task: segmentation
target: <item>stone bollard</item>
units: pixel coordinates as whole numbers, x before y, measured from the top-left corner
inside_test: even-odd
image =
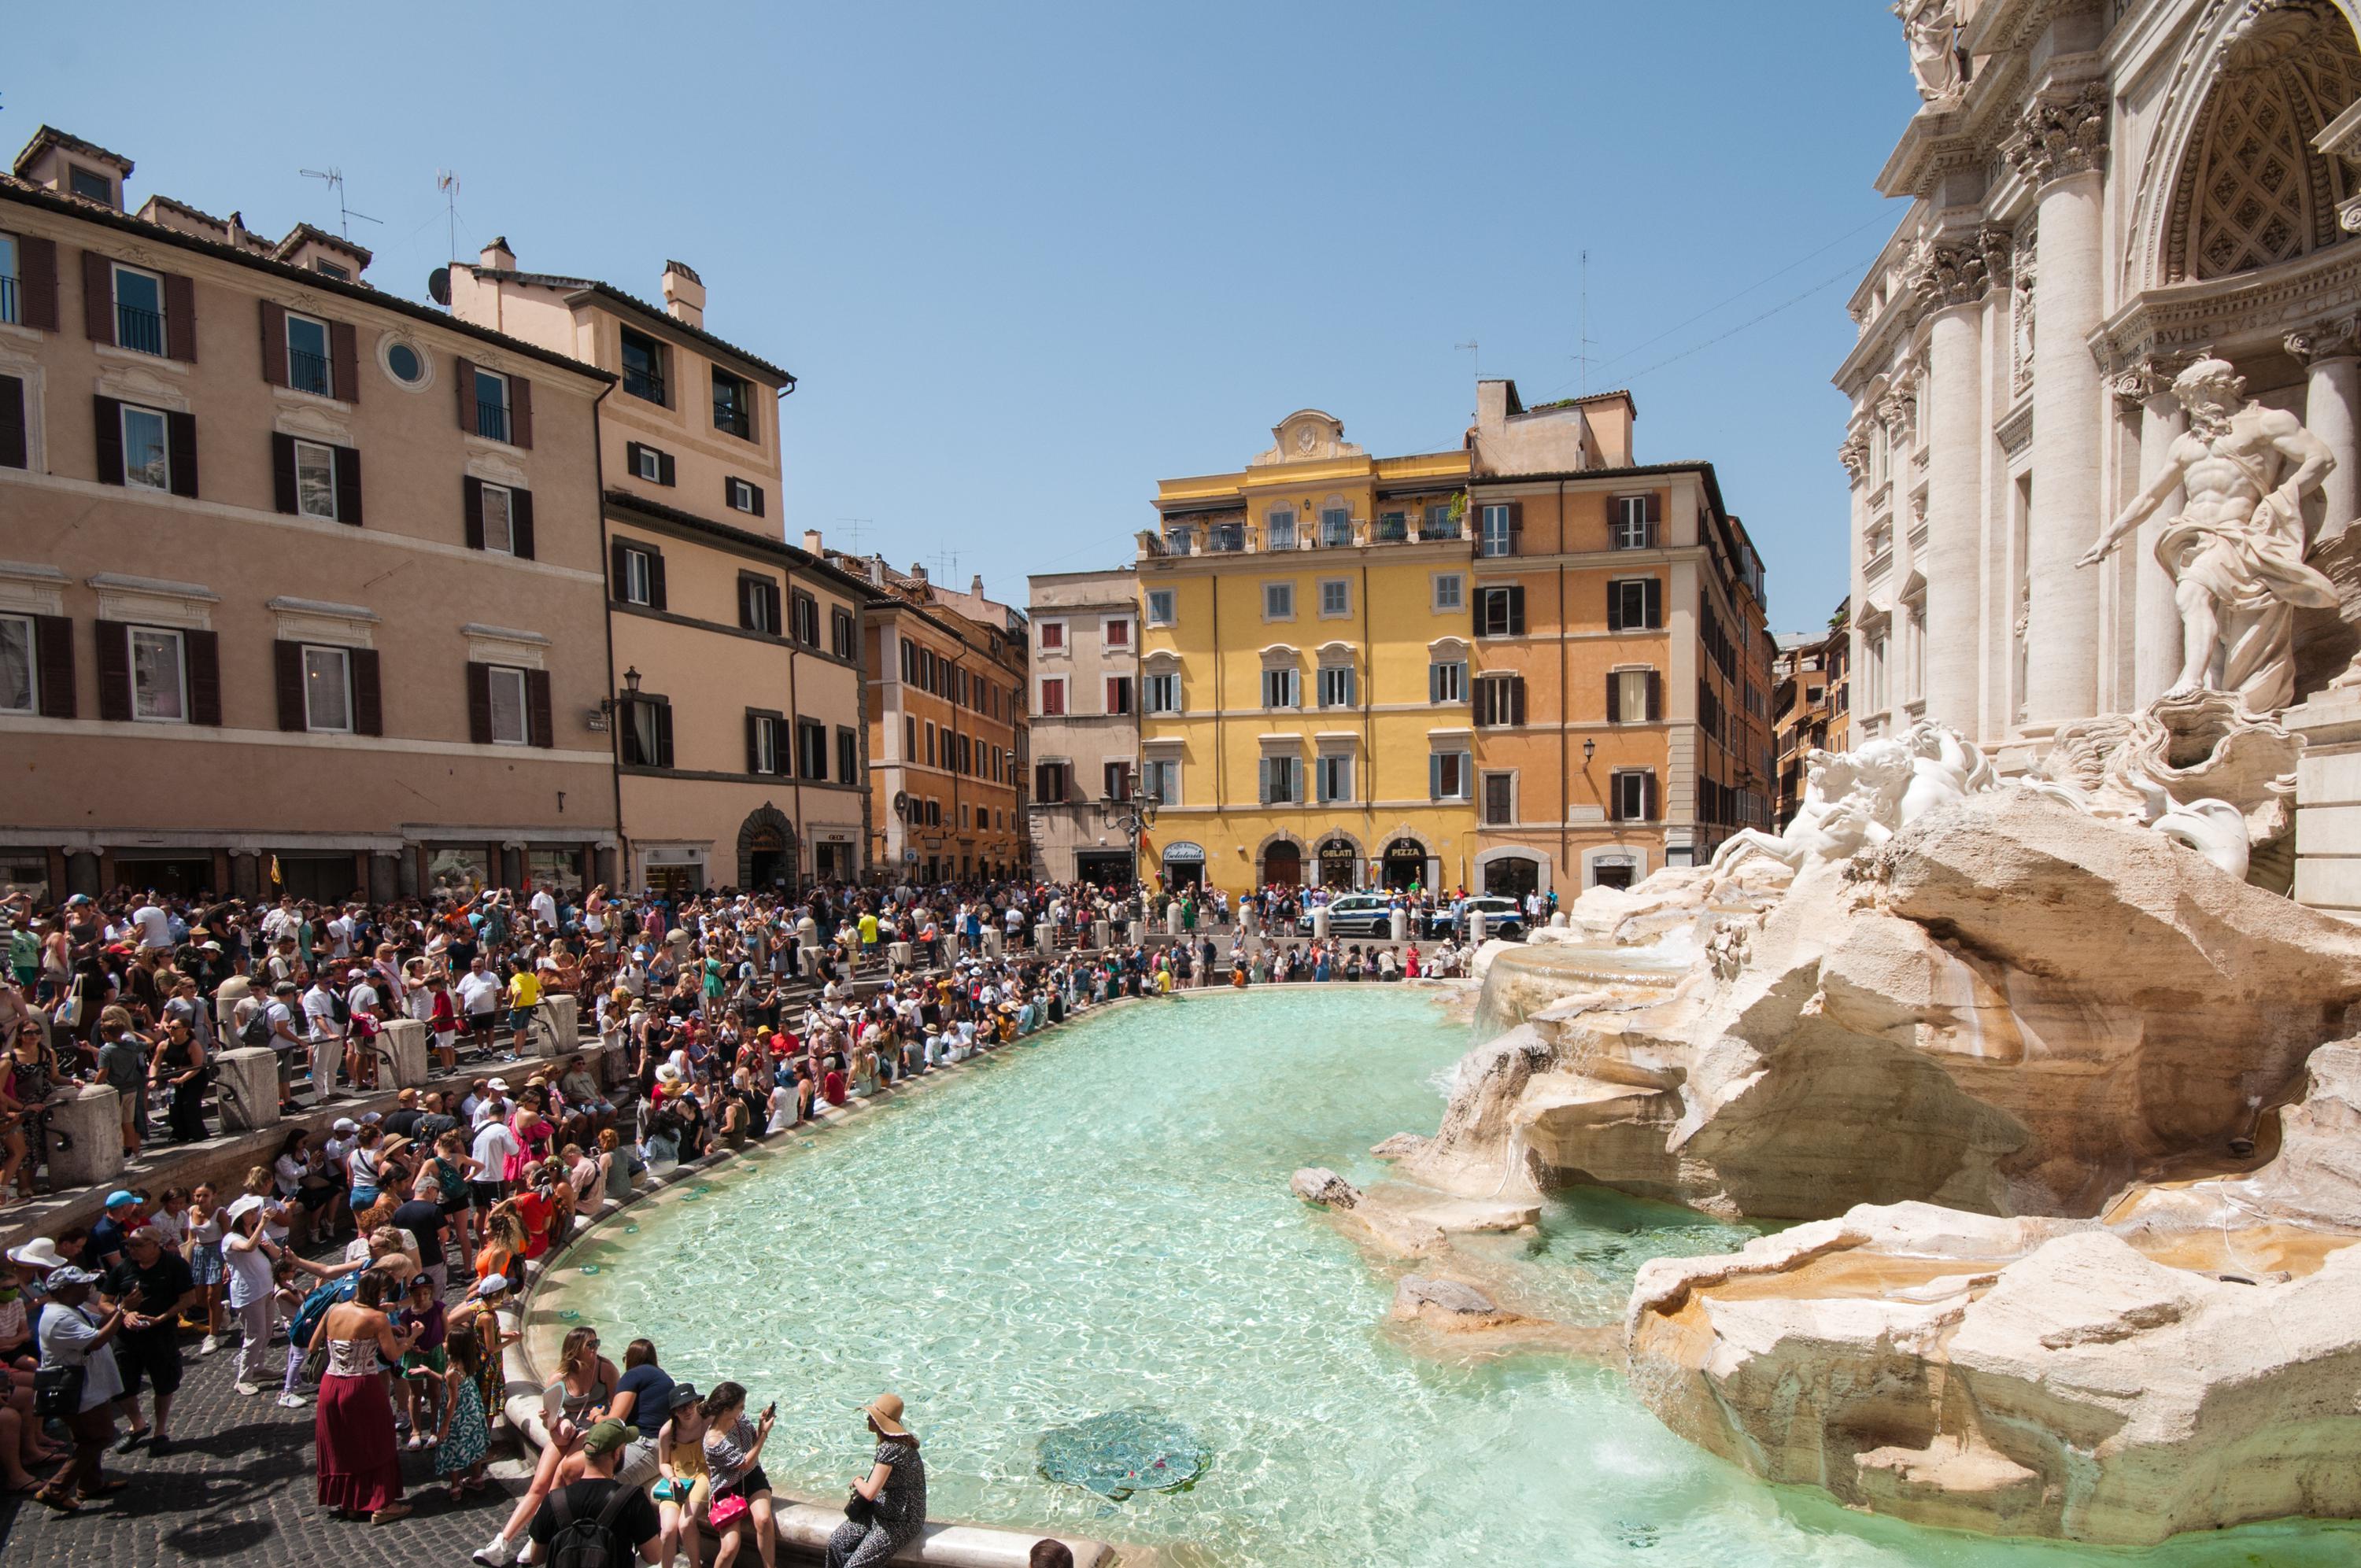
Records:
[[[1488,921],[1487,912],[1479,908],[1467,911],[1466,923],[1469,945],[1473,947],[1480,947],[1486,939]]]
[[[1094,948],[1102,950],[1108,947],[1111,936],[1111,926],[1109,921],[1102,919],[1093,922],[1091,928],[1092,939]]]
[[[1568,923],[1567,916],[1565,911],[1561,910],[1553,913],[1549,918],[1548,927],[1553,929],[1565,929]]]
[[[569,1057],[580,1048],[578,1037],[579,998],[567,994],[544,994],[538,1010],[542,1016],[528,1037],[533,1056],[556,1058]]]
[[[1240,922],[1242,930],[1248,936],[1258,935],[1260,930],[1260,918],[1258,907],[1250,901],[1242,905],[1240,911]]]
[[[384,1054],[390,1063],[391,1085],[397,1089],[423,1087],[429,1076],[429,1035],[424,1022],[401,1018],[385,1025],[381,1044]]]
[[[55,1190],[113,1184],[126,1165],[119,1093],[109,1086],[86,1084],[52,1106],[49,1122],[53,1134],[64,1135],[50,1141],[49,1164],[50,1186]]]
[[[796,925],[798,946],[808,948],[818,946],[817,921],[807,913],[799,918]]]
[[[1146,922],[1140,919],[1135,919],[1130,922],[1128,935],[1129,945],[1136,947],[1143,945],[1146,939]]]
[[[995,959],[1003,955],[1005,940],[1001,927],[996,923],[985,927],[983,933],[983,955],[988,959]]]
[[[1312,914],[1312,935],[1314,941],[1326,941],[1329,935],[1330,913],[1325,905],[1313,907]]]
[[[1035,946],[1038,951],[1044,955],[1053,954],[1057,948],[1055,923],[1044,920],[1036,924],[1034,930]]]
[[[240,1047],[221,1054],[214,1059],[219,1070],[214,1086],[224,1133],[262,1130],[280,1122],[277,1070],[278,1054],[269,1047]]]
[[[1396,908],[1391,911],[1389,916],[1390,941],[1398,944],[1406,940],[1408,932],[1408,914],[1405,909]]]
[[[819,971],[820,949],[815,945],[807,942],[799,948],[800,974],[806,980],[817,980]]]
[[[1181,927],[1181,911],[1179,900],[1168,902],[1165,911],[1165,927],[1167,936],[1177,936],[1180,934]]]
[[[910,968],[913,964],[913,944],[906,940],[898,940],[889,944],[888,954],[890,966],[897,970]]]

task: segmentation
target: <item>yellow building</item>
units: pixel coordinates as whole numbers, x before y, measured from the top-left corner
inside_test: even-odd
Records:
[[[1159,490],[1159,530],[1140,534],[1140,790],[1162,804],[1140,869],[1170,885],[1201,883],[1235,894],[1265,883],[1451,888],[1469,883],[1477,844],[1469,664],[1472,548],[1459,499],[1470,470],[1465,451],[1378,459],[1343,440],[1340,422],[1308,409],[1276,426],[1274,445],[1236,472],[1162,481]]]

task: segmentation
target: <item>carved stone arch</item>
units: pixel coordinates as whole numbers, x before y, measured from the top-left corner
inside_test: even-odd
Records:
[[[770,801],[752,810],[741,825],[737,840],[737,886],[741,890],[756,889],[758,870],[775,866],[779,872],[764,876],[760,886],[768,889],[782,872],[788,893],[799,889],[801,855],[797,835],[791,820]]]
[[[2311,144],[2324,125],[2361,94],[2361,61],[2353,0],[2214,0],[2199,17],[2177,68],[2140,175],[2139,245],[2126,248],[2127,284],[2136,289],[2220,278],[2283,263],[2343,241],[2335,207],[2355,193],[2355,181],[2341,160],[2325,158]]]
[[[1282,829],[1266,836],[1257,847],[1255,859],[1257,886],[1279,883],[1293,886],[1303,885],[1311,860],[1303,840],[1292,831]]]

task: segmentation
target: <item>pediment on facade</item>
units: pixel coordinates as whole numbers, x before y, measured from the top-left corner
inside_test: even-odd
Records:
[[[1299,463],[1309,463],[1367,455],[1364,448],[1344,441],[1342,422],[1321,411],[1305,408],[1289,415],[1273,428],[1274,445],[1248,461],[1248,468]]]

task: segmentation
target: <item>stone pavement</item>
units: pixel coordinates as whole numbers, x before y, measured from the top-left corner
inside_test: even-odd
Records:
[[[489,1540],[523,1489],[523,1480],[500,1481],[504,1451],[496,1431],[494,1480],[486,1490],[455,1506],[435,1483],[431,1449],[404,1453],[405,1497],[416,1511],[383,1528],[335,1519],[313,1505],[313,1410],[279,1408],[275,1377],[263,1395],[247,1398],[234,1392],[235,1343],[206,1358],[195,1354],[199,1338],[185,1340],[186,1373],[173,1415],[174,1449],[161,1459],[149,1456],[144,1444],[127,1456],[109,1456],[106,1474],[132,1481],[128,1490],[86,1504],[79,1516],[61,1516],[24,1496],[0,1496],[0,1559],[12,1568],[141,1567],[185,1563],[439,1565],[464,1568],[473,1550]],[[270,1362],[283,1371],[283,1346],[274,1342]]]

